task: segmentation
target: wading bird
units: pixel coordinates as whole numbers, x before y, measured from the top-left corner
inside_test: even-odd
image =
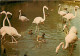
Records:
[[[43,6],[43,18],[41,17],[36,17],[32,23],[33,23],[37,24],[36,28],[36,32],[38,30],[39,31],[38,23],[39,24],[40,23],[44,23],[45,19],[45,13],[44,9],[47,9],[48,11],[48,7],[47,6]]]
[[[68,34],[65,38],[66,45],[64,47],[64,42],[61,42],[56,48],[56,53],[58,53],[58,49],[59,51],[61,44],[63,49],[67,49],[69,45],[70,44],[71,44],[75,43],[78,39],[78,38],[75,32],[72,32]]]
[[[21,22],[28,21],[30,20],[26,17],[24,16],[21,16],[21,10],[19,10],[20,14],[19,15],[19,20],[23,21]]]
[[[70,20],[74,19],[75,18],[77,13],[77,9],[80,7],[76,6],[75,5],[75,9],[74,12],[75,10],[75,15],[74,15],[71,13],[69,13],[63,16],[63,17],[67,19],[67,23],[68,21],[70,26]]]
[[[63,16],[67,14],[68,13],[67,8],[64,8],[64,10],[60,11],[61,7],[61,4],[57,5],[59,6],[58,13],[61,17],[62,15],[62,24],[64,21]]]
[[[66,11],[62,10],[64,11],[60,11],[61,5],[62,4],[57,5],[59,6],[58,14],[60,14],[62,16],[67,14],[67,8],[65,9]]]
[[[1,14],[4,13],[6,14],[6,16],[4,20],[3,21],[3,26],[0,30],[0,33],[2,36],[1,40],[3,38],[5,34],[7,34],[11,36],[12,38],[12,42],[10,43],[17,43],[16,39],[12,36],[19,36],[20,37],[21,36],[14,27],[12,27],[10,22],[7,16],[8,14],[12,15],[12,13],[3,11],[2,10]],[[5,22],[6,18],[9,24],[9,26],[5,26]],[[13,42],[14,39],[15,42]]]

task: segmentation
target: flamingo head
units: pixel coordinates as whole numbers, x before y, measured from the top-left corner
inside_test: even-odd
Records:
[[[46,6],[43,7],[46,8],[48,11],[48,7]]]
[[[17,34],[18,37],[21,37],[21,34]]]
[[[8,12],[6,13],[12,15],[12,13]]]
[[[61,5],[62,4],[57,5],[60,7]]]
[[[63,28],[63,32],[65,29],[66,27],[67,29],[67,25],[65,24]]]
[[[21,12],[21,10],[18,11]]]
[[[1,14],[5,13],[6,15],[6,11],[2,11]]]
[[[79,6],[75,6],[75,11],[78,11],[76,10],[80,7]]]
[[[74,7],[78,9],[79,7],[80,6],[76,6]]]

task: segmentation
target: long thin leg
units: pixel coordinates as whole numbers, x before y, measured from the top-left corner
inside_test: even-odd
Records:
[[[9,43],[17,43],[16,39],[12,36],[12,42]],[[14,39],[15,42],[13,42]]]
[[[37,25],[35,31],[36,34],[37,29]]]
[[[38,33],[39,31],[39,24],[38,26]]]
[[[4,37],[2,35],[1,41]]]
[[[37,24],[35,32],[37,32],[38,28],[38,26]]]

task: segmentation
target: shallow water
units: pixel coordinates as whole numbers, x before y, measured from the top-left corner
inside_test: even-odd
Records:
[[[27,2],[11,3],[10,4],[6,3],[5,5],[0,6],[1,10],[4,10],[9,11],[13,14],[12,18],[9,14],[10,23],[11,21],[12,26],[16,28],[17,30],[22,36],[19,38],[16,37],[16,38],[18,41],[18,43],[17,44],[13,44],[9,43],[11,40],[8,35],[4,36],[6,37],[6,39],[4,42],[3,40],[2,47],[4,47],[2,50],[2,52],[5,47],[6,50],[6,55],[11,56],[24,56],[24,54],[27,54],[27,56],[80,56],[79,52],[80,53],[79,49],[80,51],[80,45],[79,43],[80,41],[77,41],[76,44],[77,44],[72,51],[72,47],[71,45],[67,50],[62,50],[62,49],[61,47],[58,54],[55,53],[56,46],[61,42],[64,42],[65,37],[65,33],[62,30],[62,24],[61,17],[58,13],[58,4],[61,2],[54,1],[56,2],[52,1],[54,2]],[[48,12],[46,9],[45,11],[48,16],[46,16],[46,21],[45,19],[44,25],[39,24],[41,25],[39,25],[40,29],[40,32],[37,34],[35,34],[35,32],[36,24],[32,24],[32,20],[33,21],[35,17],[39,16],[43,17],[42,7],[44,6],[45,5],[49,8]],[[80,27],[79,29],[80,25],[80,9],[78,9],[77,16],[76,18],[71,21],[71,26],[74,26],[72,25],[76,26],[76,27],[78,30],[78,38],[80,38]],[[36,35],[42,35],[42,33],[45,33],[46,34],[45,38],[46,38],[47,43],[37,43],[36,39]],[[69,12],[74,13],[74,6],[76,5],[72,4],[69,4],[61,3],[62,5],[62,10],[65,7],[67,7],[69,11]],[[22,10],[22,15],[23,15],[30,19],[30,21],[26,22],[21,22],[19,19],[19,10]],[[5,17],[4,15],[0,15],[0,23],[2,27],[3,18]],[[34,34],[32,36],[28,34],[29,29],[30,30],[32,29]],[[6,25],[8,25],[7,21],[6,20]],[[36,46],[41,45],[38,47]],[[3,53],[2,55],[4,56]],[[52,10],[54,11],[51,11]],[[71,53],[72,52],[72,55]]]

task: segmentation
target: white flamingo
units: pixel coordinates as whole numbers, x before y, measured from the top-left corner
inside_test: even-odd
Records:
[[[58,14],[60,14],[62,16],[67,14],[67,12],[63,10],[64,11],[60,11],[61,5],[62,4],[57,5],[59,6]]]
[[[66,48],[70,45],[69,44],[75,43],[78,39],[77,34],[76,36],[75,32],[73,32],[69,33],[65,38],[65,40],[66,44],[64,48],[64,42],[61,42],[56,48],[56,53],[58,53],[58,49],[59,51],[61,44],[63,49],[68,49]]]
[[[60,10],[61,9],[61,4],[58,5],[59,6],[58,13],[60,16],[62,16],[62,23],[64,22],[63,16],[66,15],[68,13],[67,8],[65,10],[62,10],[62,11]],[[63,25],[63,24],[62,25]]]
[[[63,17],[67,19],[68,22],[69,20],[69,26],[70,24],[70,20],[74,19],[75,18],[77,13],[77,9],[80,7],[76,6],[75,5],[75,9],[74,12],[75,10],[75,15],[74,15],[71,13],[69,13],[63,16]]]
[[[47,6],[43,6],[43,18],[41,17],[36,17],[32,23],[33,23],[37,24],[36,29],[37,31],[37,27],[39,32],[39,30],[38,24],[40,23],[44,23],[45,19],[45,13],[44,9],[47,9],[48,11],[48,7]]]
[[[13,37],[12,38],[12,42],[10,43],[17,43],[16,39],[12,36],[15,36],[19,36],[20,37],[21,36],[14,27],[11,27],[10,21],[8,19],[7,15],[8,13],[11,14],[10,12],[6,13],[4,12],[6,11],[2,11],[1,14],[4,13],[6,14],[6,16],[4,20],[3,21],[3,26],[0,30],[0,33],[2,36],[1,40],[3,38],[5,34],[7,34],[11,36]],[[8,20],[9,26],[5,26],[5,22],[6,18]],[[13,42],[14,39],[15,42]]]
[[[26,17],[24,16],[21,16],[21,10],[19,10],[20,14],[19,15],[19,20],[23,21],[21,22],[28,21],[30,20]]]

